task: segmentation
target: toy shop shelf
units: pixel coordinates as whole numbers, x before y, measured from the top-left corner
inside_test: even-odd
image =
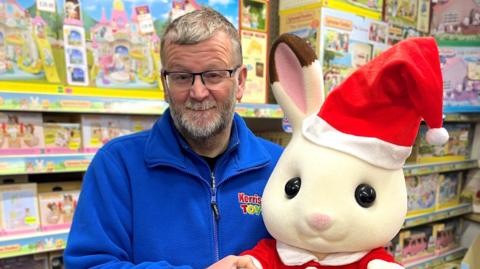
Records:
[[[62,230],[46,232],[40,232],[9,236],[0,236],[0,258],[5,258],[39,253],[65,249],[69,230]]]
[[[441,265],[441,264],[456,260],[463,258],[467,251],[467,249],[465,248],[458,248],[449,251],[440,255],[424,259],[410,263],[404,265],[406,269],[410,269],[431,268]]]
[[[473,213],[471,214],[465,215],[465,218],[468,220],[475,222],[480,223],[480,213]]]
[[[476,113],[452,113],[450,114],[445,114],[444,121],[449,122],[480,122],[480,114]],[[477,110],[471,112],[480,112],[477,107]],[[454,108],[449,108],[452,109]]]
[[[443,162],[439,163],[419,164],[409,164],[404,166],[404,172],[405,176],[421,175],[434,173],[454,171],[470,169],[479,167],[478,160],[463,160],[465,161]]]
[[[15,156],[13,155],[0,157],[0,175],[13,175],[24,174],[47,173],[72,172],[81,172],[85,171],[94,155],[92,152],[87,154],[50,154],[28,155]]]
[[[469,203],[465,203],[459,205],[435,211],[436,212],[407,217],[404,222],[403,228],[407,228],[424,224],[453,217],[462,215],[467,214],[472,212],[472,205]]]
[[[100,113],[127,114],[156,115],[161,115],[169,105],[161,99],[130,97],[126,98],[106,96],[85,96],[72,94],[65,91],[62,87],[57,94],[30,93],[18,92],[5,92],[0,89],[0,110],[9,111],[55,112]],[[241,103],[236,105],[236,110],[242,117],[261,118],[283,118],[283,112],[279,105],[273,104],[247,104]]]

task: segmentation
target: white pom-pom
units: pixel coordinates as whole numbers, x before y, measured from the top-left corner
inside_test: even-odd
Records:
[[[432,128],[428,130],[426,134],[426,140],[428,144],[435,145],[441,145],[447,142],[449,138],[449,135],[446,129],[444,128]]]

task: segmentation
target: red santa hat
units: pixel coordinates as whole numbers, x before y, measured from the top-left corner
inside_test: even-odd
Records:
[[[448,133],[442,126],[443,87],[438,48],[433,38],[412,38],[397,44],[357,70],[329,94],[318,114],[306,118],[303,125],[303,134],[314,143],[353,155],[374,165],[389,169],[400,169],[409,155],[420,125],[422,118],[430,128],[426,135],[427,142],[431,144],[444,144],[448,139]]]

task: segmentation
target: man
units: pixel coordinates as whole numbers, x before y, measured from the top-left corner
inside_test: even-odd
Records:
[[[210,9],[203,9],[179,17],[168,26],[162,40],[162,80],[170,107],[151,130],[115,139],[99,150],[86,173],[78,206],[74,219],[65,253],[66,269],[87,268],[205,268],[221,260],[232,268],[240,267],[253,268],[251,262],[243,257],[232,256],[252,247],[261,239],[268,236],[260,214],[261,195],[265,184],[281,153],[279,146],[254,136],[239,116],[234,113],[235,102],[241,100],[244,90],[247,71],[242,62],[241,48],[237,31],[223,16]]]

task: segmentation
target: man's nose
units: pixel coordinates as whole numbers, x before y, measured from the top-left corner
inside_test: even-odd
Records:
[[[193,99],[198,100],[200,101],[204,99],[209,95],[209,91],[208,89],[203,82],[200,74],[196,74],[193,78],[193,83],[190,90],[190,97]],[[197,78],[198,75],[198,80]]]

